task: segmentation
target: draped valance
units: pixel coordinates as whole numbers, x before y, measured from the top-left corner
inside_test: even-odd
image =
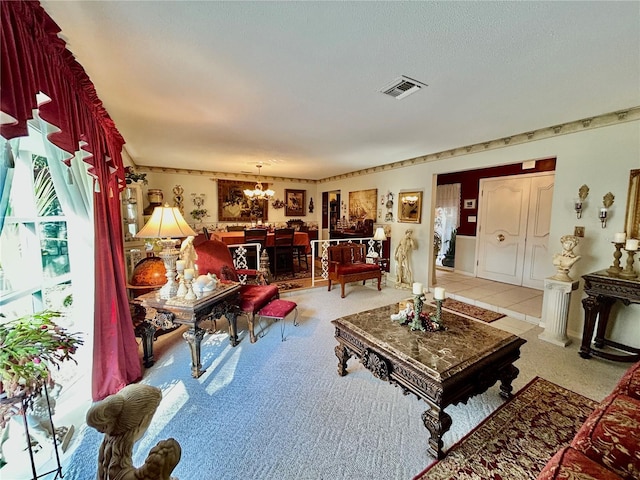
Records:
[[[97,183],[94,196],[95,276],[94,346],[93,383],[93,399],[98,400],[141,378],[141,368],[129,310],[123,257],[122,230],[118,192],[125,184],[121,153],[124,140],[98,97],[93,84],[84,70],[59,36],[60,29],[37,1],[2,1],[0,5],[1,12],[0,35],[0,108],[2,115],[0,134],[7,139],[27,135],[27,124],[37,110],[41,119],[56,127],[48,136],[48,140],[68,154],[64,161],[69,163],[77,151],[85,151],[83,158],[91,167],[89,171]],[[38,105],[37,96],[41,92],[49,99]]]

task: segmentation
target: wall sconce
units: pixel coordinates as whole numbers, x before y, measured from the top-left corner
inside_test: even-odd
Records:
[[[578,192],[578,197],[574,201],[574,209],[576,212],[577,218],[580,219],[582,215],[582,211],[584,207],[584,204],[589,192],[589,188],[586,184],[581,186]]]
[[[599,216],[601,223],[602,228],[606,228],[606,222],[608,214],[608,210],[614,202],[614,195],[610,192],[609,192],[603,196],[603,208],[601,208],[599,212]]]

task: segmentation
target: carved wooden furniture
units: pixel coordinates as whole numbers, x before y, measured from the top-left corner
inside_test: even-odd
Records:
[[[212,232],[211,236],[213,240],[217,240],[222,242],[229,246],[232,245],[236,245],[244,243],[244,232],[239,232]],[[310,237],[307,232],[297,231],[294,234],[294,246],[300,246],[306,249],[307,253],[311,253]],[[273,232],[267,232],[267,247],[273,247],[274,243],[274,238],[275,236]]]
[[[581,357],[586,358],[596,356],[615,361],[626,361],[631,362],[640,360],[640,349],[615,342],[606,338],[606,333],[612,306],[618,300],[627,305],[634,303],[640,303],[640,279],[627,279],[612,277],[608,275],[606,270],[591,273],[583,276],[584,282],[584,293],[588,296],[582,300],[585,315],[581,347],[579,353]],[[616,354],[601,350],[607,346],[629,353],[627,354]]]
[[[235,270],[231,254],[226,244],[217,240],[209,240],[197,246],[195,251],[198,255],[198,265],[200,274],[214,273],[218,278],[236,282],[240,280],[238,275],[246,275],[255,279],[260,272],[253,270]],[[256,341],[254,330],[255,314],[272,300],[279,298],[278,286],[272,285],[248,284],[240,285],[239,296],[239,307],[241,312],[247,316],[251,343]]]
[[[467,318],[443,310],[442,321],[447,330],[433,332],[411,331],[408,326],[390,320],[390,316],[399,312],[397,303],[351,315],[334,320],[336,341],[335,353],[338,358],[338,373],[341,377],[347,374],[347,361],[354,355],[375,377],[400,387],[405,394],[412,393],[427,403],[429,408],[422,414],[422,421],[431,434],[427,447],[429,453],[439,459],[444,457],[442,435],[450,429],[452,419],[444,410],[448,405],[466,403],[470,397],[483,393],[497,381],[501,381],[501,395],[506,398],[511,397],[512,383],[520,371],[512,364],[520,357],[520,347],[527,341],[509,333]],[[424,311],[434,311],[433,307],[425,304]]]
[[[294,242],[295,230],[292,228],[283,228],[274,230],[273,263],[273,272],[275,276],[284,272],[294,272],[294,267],[293,263],[294,257]]]
[[[357,243],[342,243],[344,244],[333,245],[327,248],[329,265],[328,276],[328,290],[331,291],[332,287],[332,282],[338,282],[341,286],[341,298],[345,298],[345,284],[350,282],[361,281],[365,282],[369,279],[377,279],[377,287],[380,292],[381,288],[381,269],[379,264],[366,262],[366,245]]]
[[[201,342],[205,331],[200,325],[203,321],[219,319],[224,316],[229,321],[229,333],[231,346],[236,346],[238,342],[237,334],[236,317],[240,311],[238,306],[240,299],[241,285],[234,282],[219,282],[216,289],[195,300],[188,300],[178,297],[174,297],[170,299],[162,299],[156,291],[137,297],[134,301],[145,309],[144,329],[140,332],[143,336],[144,362],[145,366],[153,366],[153,339],[157,329],[165,329],[187,324],[190,328],[182,335],[190,347],[191,357],[191,377],[198,378],[206,371],[202,369],[201,360]]]
[[[259,265],[260,253],[265,249],[267,242],[267,230],[262,228],[258,228],[254,229],[250,229],[244,230],[244,244],[252,244],[256,243],[260,245],[260,249],[259,252],[252,249],[247,249],[247,260],[249,265],[253,265],[255,269],[259,269]]]

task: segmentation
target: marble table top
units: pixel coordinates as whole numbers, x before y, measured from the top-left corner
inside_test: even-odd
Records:
[[[447,330],[434,332],[411,331],[409,327],[393,320],[389,317],[399,311],[398,303],[361,312],[331,321],[337,326],[362,336],[370,343],[390,352],[396,357],[405,361],[435,380],[442,382],[512,343],[523,344],[524,340],[510,333],[481,322],[464,317],[442,310],[442,322]],[[436,307],[425,305],[423,311],[434,312]]]

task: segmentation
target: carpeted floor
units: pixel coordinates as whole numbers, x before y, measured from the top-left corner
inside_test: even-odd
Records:
[[[504,314],[496,312],[472,305],[450,298],[446,298],[443,302],[442,308],[457,313],[468,316],[477,320],[480,320],[489,323],[504,317]]]
[[[535,479],[546,463],[559,448],[569,443],[581,425],[596,406],[596,402],[537,376],[507,403],[494,412],[475,429],[452,448],[444,459],[431,465],[426,471],[417,476],[413,480],[453,480],[498,479],[521,480]]]
[[[157,363],[145,371],[143,382],[162,388],[163,400],[147,432],[134,448],[134,465],[141,465],[149,451],[159,440],[174,436],[182,446],[182,459],[172,474],[181,480],[282,479],[372,480],[410,480],[435,460],[426,453],[427,432],[420,418],[427,404],[376,378],[357,361],[349,360],[347,377],[338,377],[334,333],[330,320],[367,309],[399,302],[409,295],[408,291],[386,286],[378,293],[373,285],[353,284],[343,300],[338,289],[328,292],[327,287],[283,292],[281,296],[298,304],[300,326],[292,327],[291,318],[286,321],[286,341],[280,342],[280,324],[264,322],[266,335],[253,344],[249,343],[246,322],[239,320],[240,344],[234,348],[229,345],[225,322],[219,322],[220,332],[205,335],[202,346],[202,363],[207,372],[197,380],[190,377],[190,356],[181,329],[158,338],[154,347]],[[523,356],[515,363],[521,372],[512,385],[517,392],[538,375],[581,394],[599,401],[608,394],[628,366],[622,363],[582,359],[578,354],[579,341],[564,348],[539,340],[540,327],[506,317],[491,323],[527,339],[521,350]],[[65,480],[85,480],[95,478],[100,434],[83,423],[88,405],[87,380],[62,393],[58,401],[56,426],[75,425],[77,432],[62,459]],[[495,385],[485,393],[470,399],[467,404],[451,405],[446,410],[453,420],[452,428],[443,436],[444,448],[448,450],[504,402]],[[3,445],[11,464],[30,465],[22,443],[11,440]],[[12,477],[5,466],[0,473],[0,478],[31,478],[30,471],[21,477]],[[53,480],[52,474],[42,480]]]
[[[346,378],[338,375],[332,319],[368,308],[394,303],[406,296],[406,291],[385,288],[379,293],[372,285],[351,286],[347,300],[340,298],[339,289],[329,292],[316,289],[317,295],[303,297],[287,292],[286,299],[298,302],[300,326],[296,327],[287,319],[284,343],[280,339],[279,324],[268,323],[266,335],[253,344],[248,342],[245,329],[240,321],[240,344],[232,349],[225,332],[206,335],[202,345],[202,363],[207,372],[198,379],[191,379],[189,350],[177,330],[174,343],[156,351],[157,363],[145,372],[144,382],[162,388],[163,400],[146,434],[134,448],[134,465],[141,465],[149,451],[160,439],[176,438],[182,447],[182,459],[172,474],[181,480],[200,479],[324,479],[328,480],[365,478],[371,480],[410,479],[432,461],[425,451],[429,435],[420,418],[426,404],[398,388],[377,379],[357,361],[350,360]],[[446,449],[502,403],[498,387],[493,387],[485,394],[471,399],[467,405],[452,406],[446,410],[454,420],[453,429],[444,436]],[[101,435],[91,428],[84,426],[78,430],[64,480],[84,480],[95,478],[97,453]]]

